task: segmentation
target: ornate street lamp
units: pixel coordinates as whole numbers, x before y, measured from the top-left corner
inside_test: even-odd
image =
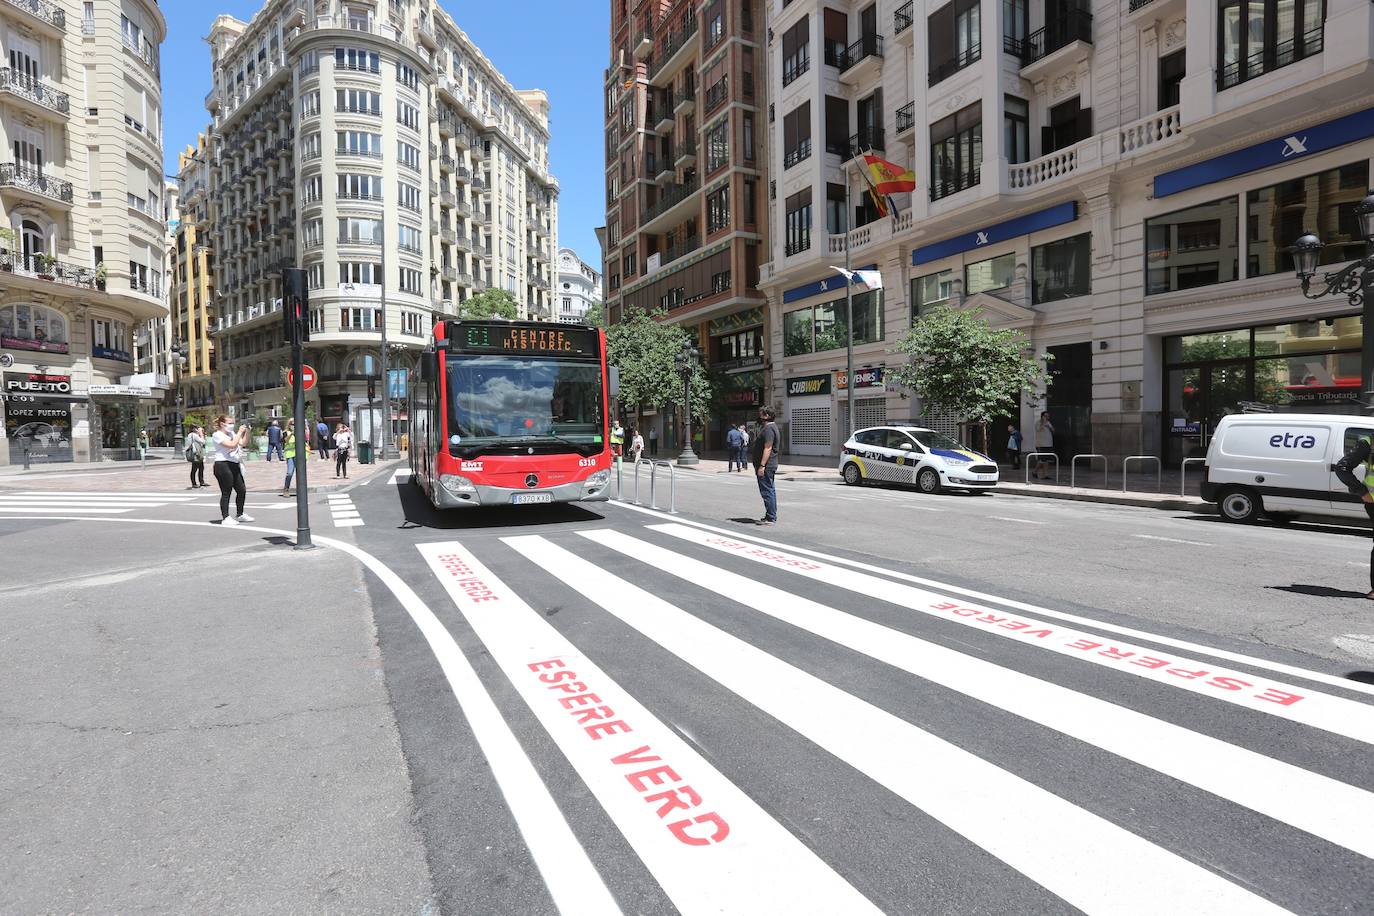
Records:
[[[683,448],[677,460],[677,465],[694,465],[700,462],[692,447],[691,407],[690,403],[691,381],[701,355],[700,350],[688,339],[684,338],[681,349],[674,357],[677,370],[683,381],[684,387],[683,413],[684,419],[684,443]]]
[[[184,403],[181,386],[182,374],[188,362],[189,346],[179,339],[175,339],[170,349],[175,358],[173,362],[175,374],[175,404],[174,445],[179,453],[184,437],[182,413],[182,407]]]
[[[1364,411],[1374,415],[1374,189],[1354,209],[1360,233],[1366,245],[1365,256],[1337,272],[1322,275],[1319,282],[1325,287],[1314,292],[1311,288],[1313,278],[1317,276],[1323,245],[1320,239],[1310,231],[1305,232],[1290,249],[1304,297],[1316,300],[1328,295],[1344,294],[1352,306],[1362,307],[1362,379],[1364,383]]]

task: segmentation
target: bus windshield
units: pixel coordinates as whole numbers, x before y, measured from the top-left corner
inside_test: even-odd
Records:
[[[604,448],[601,372],[599,361],[460,354],[448,358],[449,398],[449,452],[467,456],[505,451],[574,452],[590,455]]]

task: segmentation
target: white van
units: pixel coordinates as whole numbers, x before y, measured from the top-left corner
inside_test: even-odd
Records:
[[[1316,414],[1275,414],[1228,415],[1220,420],[1207,452],[1202,499],[1217,503],[1221,517],[1234,522],[1256,522],[1261,515],[1281,521],[1300,513],[1363,521],[1367,518],[1359,495],[1351,495],[1330,468],[1363,436],[1374,436],[1374,417]],[[1356,477],[1363,479],[1363,468],[1355,468]]]

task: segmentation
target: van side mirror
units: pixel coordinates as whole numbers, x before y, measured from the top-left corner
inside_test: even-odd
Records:
[[[426,350],[422,352],[420,359],[420,375],[422,380],[427,382],[435,379],[438,375],[437,364],[437,353],[432,350]]]

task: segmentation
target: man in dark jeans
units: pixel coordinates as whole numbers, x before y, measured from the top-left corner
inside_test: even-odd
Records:
[[[762,525],[774,525],[777,519],[777,504],[775,482],[775,477],[778,465],[778,448],[780,441],[779,429],[774,421],[775,413],[770,407],[760,407],[759,416],[761,426],[757,433],[751,440],[751,457],[756,470],[758,486],[764,505],[765,514],[758,522]]]
[[[1352,495],[1359,495],[1364,504],[1365,511],[1374,523],[1374,467],[1370,467],[1372,449],[1370,436],[1361,436],[1358,440],[1332,468],[1338,478],[1347,488]],[[1372,547],[1370,572],[1371,590],[1365,597],[1374,601],[1374,547]],[[1356,477],[1353,472],[1356,467],[1362,464],[1366,466],[1365,476],[1363,480]]]

